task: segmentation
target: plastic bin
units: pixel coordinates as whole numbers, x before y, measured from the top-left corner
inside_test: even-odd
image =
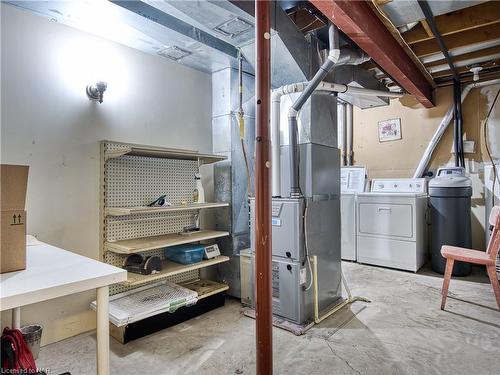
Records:
[[[38,358],[42,333],[42,326],[38,325],[28,325],[20,328],[24,340],[30,349],[35,360]]]
[[[183,245],[179,245],[165,248],[165,256],[167,259],[177,263],[184,264],[191,264],[201,262],[203,258],[204,250],[204,245],[188,244]]]

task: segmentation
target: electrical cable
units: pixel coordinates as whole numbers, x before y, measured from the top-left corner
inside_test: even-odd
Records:
[[[485,146],[488,156],[492,165],[493,173],[492,196],[492,206],[496,205],[495,204],[495,187],[497,180],[500,184],[500,180],[498,174],[497,168],[495,163],[494,163],[490,148],[489,149],[488,134],[488,127],[487,125],[491,114],[494,108],[500,93],[500,88],[496,95],[485,119],[483,125],[484,129],[483,131]]]
[[[250,169],[247,151],[245,145],[245,126],[243,104],[243,71],[242,69],[243,57],[239,48],[238,50],[238,68],[239,90],[239,106],[237,114],[237,118],[240,136],[240,140],[242,151],[244,157],[245,167],[247,178],[247,197],[252,197],[251,188],[251,180]]]

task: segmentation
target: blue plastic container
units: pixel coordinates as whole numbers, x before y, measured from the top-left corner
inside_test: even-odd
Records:
[[[169,247],[164,249],[166,258],[174,262],[182,264],[191,264],[201,262],[203,259],[204,250],[204,246],[199,244],[185,244]]]

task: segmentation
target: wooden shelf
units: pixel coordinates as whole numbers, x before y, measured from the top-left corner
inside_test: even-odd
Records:
[[[190,271],[229,261],[230,258],[226,256],[219,256],[212,259],[202,261],[197,263],[186,265],[181,264],[166,260],[163,261],[162,272],[150,275],[144,275],[128,272],[128,277],[124,284],[128,286],[136,286],[148,283],[154,281],[164,279],[171,276]]]
[[[189,235],[172,234],[134,239],[115,241],[117,242],[107,242],[105,245],[105,250],[121,254],[128,254],[135,253],[172,246],[184,244],[227,236],[229,233],[224,231],[202,230],[203,231],[193,232]]]
[[[161,207],[138,206],[136,207],[109,207],[105,208],[105,216],[123,216],[137,214],[162,213],[174,212],[179,211],[184,211],[204,209],[221,207],[225,207],[229,206],[229,203],[191,203],[183,205],[176,205]]]
[[[213,163],[227,159],[227,157],[222,155],[200,153],[196,151],[170,148],[157,147],[141,145],[107,141],[102,142],[121,146],[119,149],[105,152],[104,157],[105,161],[126,155],[150,157],[171,159],[190,160],[198,161],[200,165]]]
[[[220,293],[229,289],[229,285],[209,280],[196,280],[192,281],[180,284],[178,284],[182,286],[197,292],[198,294],[198,300],[211,296],[215,294]]]

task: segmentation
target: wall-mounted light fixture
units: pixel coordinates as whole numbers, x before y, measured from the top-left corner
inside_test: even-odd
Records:
[[[87,95],[90,100],[97,101],[100,103],[104,102],[103,101],[103,95],[107,88],[107,83],[102,81],[98,81],[97,83],[93,84],[87,85],[86,90]]]

